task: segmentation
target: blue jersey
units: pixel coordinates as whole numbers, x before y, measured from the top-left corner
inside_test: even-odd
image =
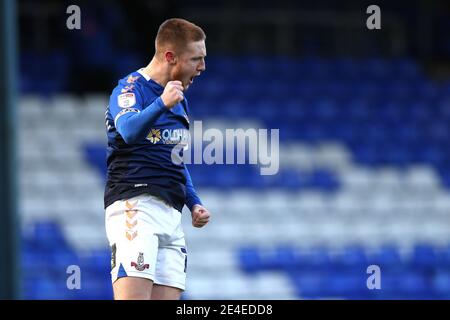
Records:
[[[160,96],[164,90],[162,86],[151,79],[140,70],[132,73],[119,81],[118,85],[112,92],[106,114],[106,120],[108,144],[107,149],[107,179],[104,198],[105,208],[117,200],[128,199],[143,193],[148,193],[158,197],[181,212],[186,203],[190,210],[194,204],[201,204],[200,200],[196,194],[188,171],[184,164],[172,160],[172,152],[173,148],[187,142],[189,133],[188,104],[186,98],[169,110],[164,105]],[[182,157],[182,151],[177,153]]]

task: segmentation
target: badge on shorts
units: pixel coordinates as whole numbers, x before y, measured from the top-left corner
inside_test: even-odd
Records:
[[[124,108],[128,108],[134,106],[136,103],[136,98],[134,93],[124,93],[118,96],[118,103],[119,107]]]
[[[136,262],[131,262],[131,266],[136,268],[136,270],[141,271],[142,271],[149,268],[149,264],[144,264],[144,259],[143,254],[144,253],[140,252],[137,260],[137,264]]]

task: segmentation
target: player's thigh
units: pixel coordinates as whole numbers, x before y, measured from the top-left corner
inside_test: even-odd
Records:
[[[179,300],[181,296],[182,290],[178,288],[169,286],[154,284],[152,290],[151,299],[154,300]]]
[[[152,297],[152,293],[153,281],[149,279],[144,278],[132,277],[123,277],[116,280],[113,285],[114,299],[119,300],[150,300]]]

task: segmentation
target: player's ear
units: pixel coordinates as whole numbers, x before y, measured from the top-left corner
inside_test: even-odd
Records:
[[[172,51],[166,51],[165,54],[165,60],[170,64],[175,64],[177,62],[177,58],[174,52]]]

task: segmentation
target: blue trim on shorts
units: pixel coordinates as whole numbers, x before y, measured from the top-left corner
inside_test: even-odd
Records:
[[[127,277],[128,276],[125,270],[124,269],[123,264],[122,266],[121,262],[119,268],[117,278]]]

